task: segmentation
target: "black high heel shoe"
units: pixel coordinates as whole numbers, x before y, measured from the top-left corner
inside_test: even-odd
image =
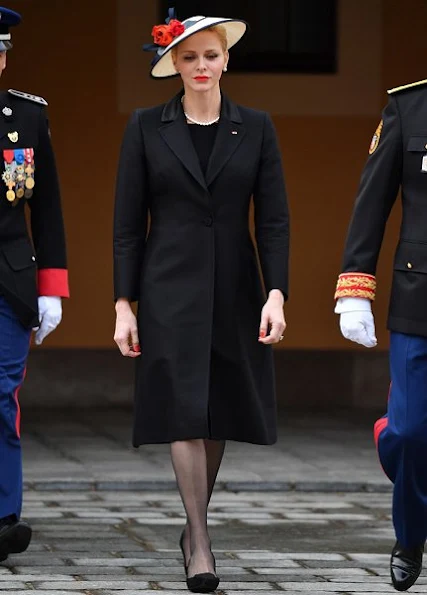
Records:
[[[208,572],[209,573],[200,573],[186,579],[187,587],[191,592],[198,593],[210,593],[215,591],[218,587],[220,580],[216,574]],[[212,553],[212,555],[214,562],[214,570],[216,573],[216,563],[215,558]]]
[[[179,546],[181,550],[184,562],[184,567],[186,575],[188,574],[188,565],[186,561],[185,551],[183,545],[185,529],[184,529],[181,534],[179,541]]]

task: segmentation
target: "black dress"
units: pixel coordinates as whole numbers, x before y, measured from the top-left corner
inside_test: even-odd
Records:
[[[189,129],[194,146],[199,159],[203,174],[206,175],[209,160],[214,144],[218,126],[216,123],[208,126],[193,124],[189,124]]]

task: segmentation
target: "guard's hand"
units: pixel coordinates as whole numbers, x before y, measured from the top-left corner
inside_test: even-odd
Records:
[[[38,299],[38,305],[40,325],[35,335],[35,345],[41,345],[44,339],[53,331],[54,331],[61,321],[62,317],[62,302],[60,297],[54,296],[40,296]]]
[[[347,339],[369,348],[377,346],[377,340],[375,332],[375,325],[371,305],[371,301],[365,298],[340,298],[334,311],[340,314],[340,327],[342,335]]]
[[[272,344],[277,343],[283,339],[283,334],[286,328],[286,324],[283,310],[284,298],[282,292],[276,288],[270,291],[269,296],[261,312],[261,318],[258,341],[264,344]]]
[[[116,325],[115,329],[114,340],[118,346],[123,356],[134,358],[141,355],[141,350],[138,336],[137,323],[136,318],[132,311],[131,307],[128,301],[124,299],[119,299],[116,304]]]

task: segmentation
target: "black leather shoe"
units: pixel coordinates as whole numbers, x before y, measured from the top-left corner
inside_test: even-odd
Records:
[[[405,591],[408,589],[415,583],[419,576],[422,568],[422,562],[424,547],[423,545],[408,549],[404,548],[397,541],[392,551],[390,565],[391,577],[394,588],[399,591]]]
[[[210,593],[216,590],[219,584],[220,580],[215,574],[211,573],[202,573],[194,575],[194,576],[186,579],[187,587],[191,592],[198,593]]]
[[[210,593],[216,590],[219,584],[220,580],[216,574],[208,572],[209,573],[200,573],[186,579],[186,581],[188,590],[195,593]],[[214,569],[216,573],[216,563],[215,558],[212,554],[214,563]]]
[[[0,561],[4,561],[8,556],[10,554],[21,553],[27,549],[31,540],[32,531],[30,526],[26,523],[22,521],[10,518],[0,520]]]

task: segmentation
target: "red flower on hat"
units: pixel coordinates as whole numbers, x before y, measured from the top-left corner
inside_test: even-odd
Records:
[[[175,19],[171,19],[168,24],[163,24],[154,26],[151,33],[154,39],[154,43],[160,46],[165,47],[169,45],[173,40],[176,37],[182,34],[185,30],[184,25],[179,21]]]
[[[176,37],[180,35],[185,31],[185,27],[184,26],[179,20],[175,19],[171,19],[169,23],[169,27],[171,34],[172,32],[173,37]]]
[[[152,32],[151,33],[154,39],[154,43],[161,46],[167,46],[172,41],[173,37],[169,30],[169,25],[157,25],[153,27]]]

